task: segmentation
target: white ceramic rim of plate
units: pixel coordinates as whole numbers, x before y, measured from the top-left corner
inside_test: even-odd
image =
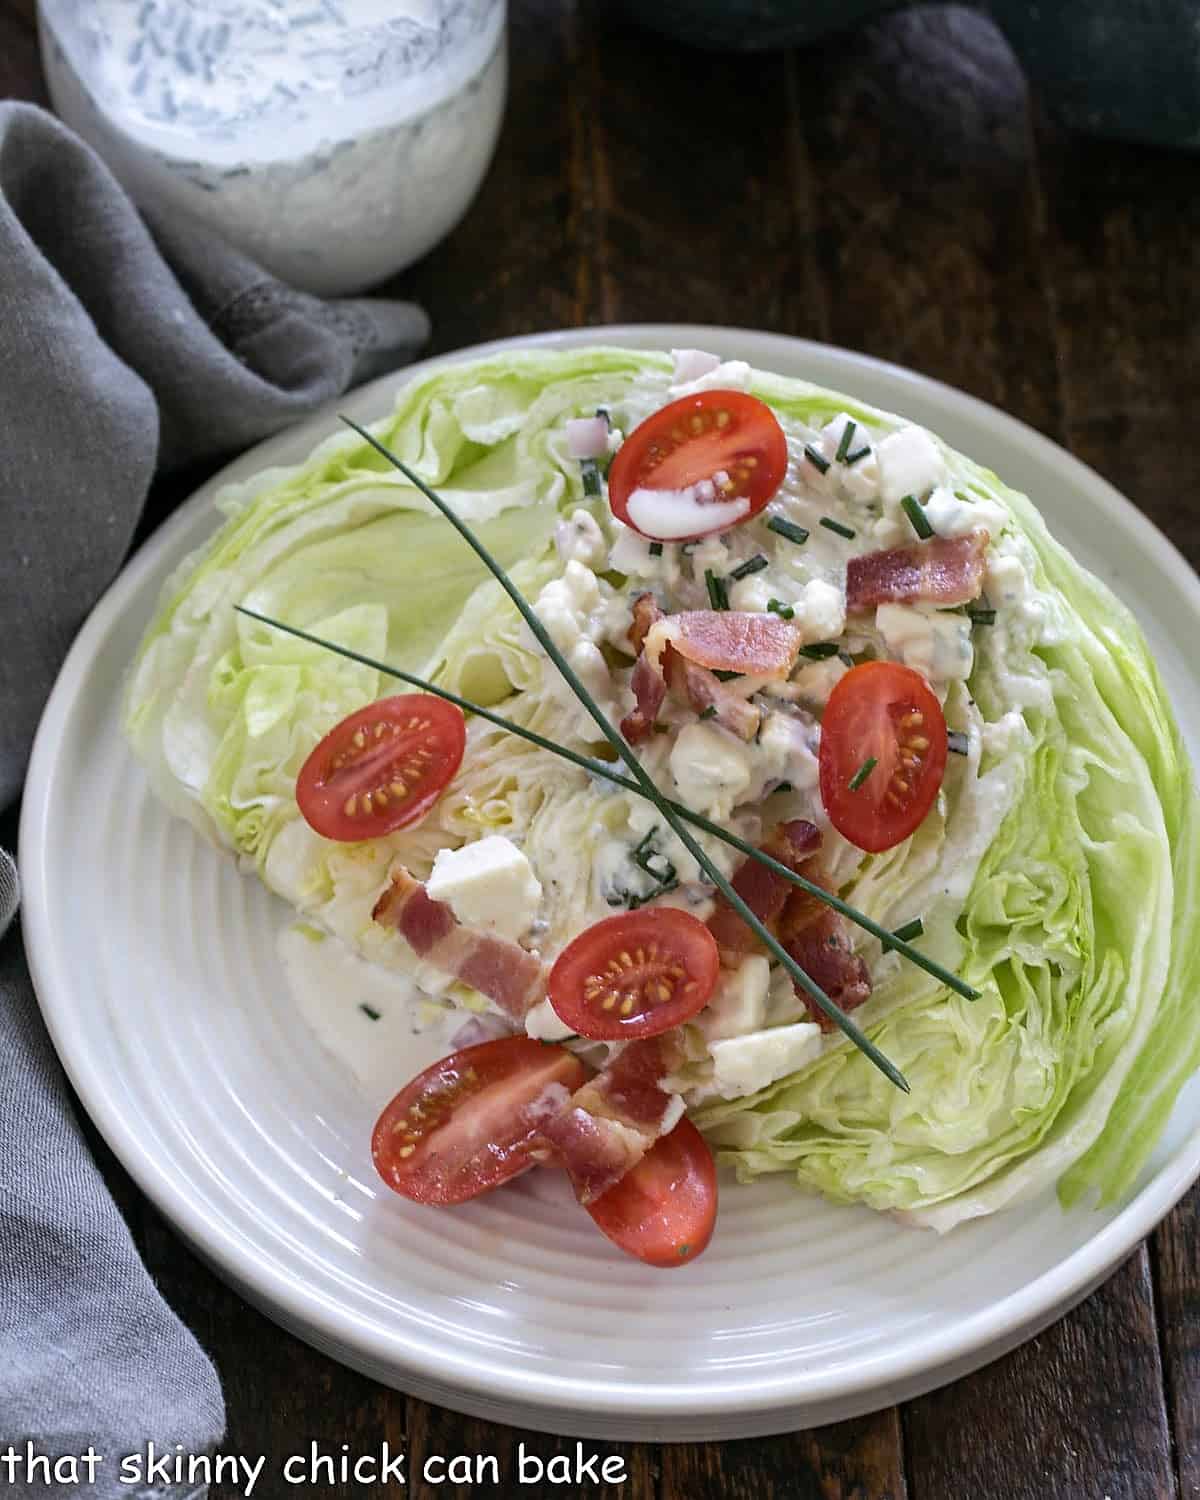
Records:
[[[1054,1268],[938,1337],[905,1340],[893,1351],[857,1359],[849,1369],[740,1380],[735,1389],[715,1383],[599,1388],[593,1383],[520,1371],[480,1367],[410,1334],[386,1337],[336,1301],[284,1272],[268,1255],[203,1216],[125,1121],[106,1077],[88,1068],[86,1046],[58,1021],[54,998],[64,982],[51,929],[53,897],[40,829],[45,825],[65,722],[82,681],[83,666],[118,619],[129,595],[218,486],[267,467],[294,438],[294,427],[243,454],[197,491],[140,549],[93,610],[65,660],[39,727],[26,784],[20,830],[24,936],[34,982],[55,1048],[87,1113],[136,1183],[202,1255],[283,1323],[352,1364],[376,1374],[401,1372],[488,1400],[514,1401],[553,1411],[647,1418],[783,1414],[789,1408],[844,1400],[847,1413],[872,1409],[869,1392],[880,1391],[880,1404],[930,1387],[997,1355],[1038,1330],[1098,1284],[1174,1206],[1200,1174],[1200,1127],[1196,1128],[1119,1213]],[[1136,507],[1090,468],[1016,418],[940,382],[854,351],[758,330],[646,323],[558,330],[487,342],[423,361],[369,383],[305,419],[304,427],[333,433],[341,410],[365,422],[384,416],[399,385],[438,366],[524,347],[568,347],[599,343],[661,348],[706,347],[732,355],[741,342],[778,350],[790,363],[799,354],[821,366],[845,364],[847,389],[864,367],[897,390],[926,396],[960,421],[1006,435],[1048,467],[1086,485],[1103,517],[1117,517],[1165,573],[1200,605],[1200,580],[1174,546]],[[780,1430],[760,1421],[753,1431]]]

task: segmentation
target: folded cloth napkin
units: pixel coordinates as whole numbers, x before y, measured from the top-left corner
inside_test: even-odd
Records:
[[[154,473],[241,448],[287,425],[362,378],[409,360],[428,335],[425,315],[411,304],[358,299],[327,304],[283,286],[209,234],[187,224],[154,221],[152,233],[99,158],[51,116],[23,103],[0,103],[0,743],[0,812],[18,795],[36,722],[68,644],[127,552]],[[94,1450],[109,1457],[87,1495],[128,1498],[114,1457],[156,1446],[200,1453],[218,1441],[225,1421],[219,1382],[197,1343],[161,1300],[87,1150],[35,1002],[18,934],[7,927],[16,889],[6,861],[0,875],[0,1278],[0,1479],[7,1446],[58,1456]],[[82,1487],[21,1480],[3,1493],[78,1496]],[[151,1486],[144,1496],[192,1496],[201,1492]]]

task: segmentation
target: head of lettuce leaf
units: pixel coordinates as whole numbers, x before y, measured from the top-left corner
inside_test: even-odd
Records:
[[[1057,1184],[1066,1203],[1092,1191],[1106,1202],[1129,1190],[1200,1053],[1196,806],[1186,754],[1146,642],[1127,610],[1052,539],[1033,504],[963,456],[944,449],[956,485],[1005,508],[1056,628],[1020,652],[998,632],[978,647],[968,690],[986,721],[1016,728],[996,735],[970,773],[986,799],[989,775],[1006,790],[1004,818],[981,839],[951,815],[861,866],[846,894],[871,914],[905,911],[936,887],[946,898],[927,920],[928,949],[983,992],[971,1004],[910,966],[895,965],[859,1018],[912,1085],[905,1096],[840,1038],[800,1071],[749,1098],[703,1103],[694,1117],[742,1178],[789,1171],[800,1185],[945,1229]],[[421,826],[360,845],[335,846],[313,835],[296,811],[294,778],[311,747],[342,715],[397,688],[376,672],[247,621],[231,605],[244,604],[443,682],[565,742],[586,739],[575,705],[544,681],[545,664],[497,587],[419,493],[354,434],[334,435],[297,468],[270,470],[221,496],[225,525],[170,581],[130,677],[127,731],[167,804],[242,857],[276,892],[378,961],[419,969],[369,917],[371,901],[397,856],[421,875],[443,844],[516,828],[530,851],[558,854],[560,943],[570,936],[573,890],[588,878],[562,850],[582,849],[597,817],[623,816],[605,791],[554,757],[476,721],[461,775]],[[378,434],[470,522],[530,597],[561,570],[552,539],[561,515],[586,501],[561,435],[565,418],[606,406],[648,411],[665,399],[671,362],[662,354],[606,349],[516,354],[445,368],[406,385]],[[843,411],[885,432],[899,420],[800,381],[756,374],[753,387],[795,437]]]

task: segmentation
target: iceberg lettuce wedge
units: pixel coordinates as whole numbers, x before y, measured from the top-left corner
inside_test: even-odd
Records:
[[[744,1099],[694,1099],[693,1117],[742,1178],[787,1171],[802,1186],[943,1229],[1058,1184],[1064,1200],[1118,1197],[1132,1185],[1200,1053],[1197,816],[1190,767],[1153,661],[1133,617],[1052,539],[1033,503],[943,444],[940,449],[954,489],[987,517],[1003,563],[1027,582],[989,628],[975,629],[971,675],[946,689],[947,718],[970,727],[968,755],[953,756],[938,806],[912,838],[877,857],[830,844],[838,885],[857,906],[892,926],[921,914],[925,949],[982,991],[968,1003],[868,942],[876,990],[857,1018],[912,1085],[904,1096],[838,1036],[795,1073]],[[432,994],[445,986],[369,916],[393,859],[424,875],[439,848],[494,831],[510,833],[554,880],[542,938],[551,953],[604,911],[603,894],[634,878],[621,851],[653,828],[652,809],[490,725],[472,722],[462,771],[423,823],[362,845],[334,846],[311,832],[295,808],[294,777],[314,742],[344,714],[396,688],[377,674],[237,616],[237,602],[429,676],[559,741],[586,745],[590,731],[508,601],[427,502],[354,433],[330,437],[302,466],[268,471],[220,496],[225,526],[169,583],[130,677],[127,730],[160,795],[312,920],[380,963],[411,971]],[[563,436],[564,420],[606,406],[626,428],[667,399],[671,364],[665,354],[593,349],[504,355],[438,370],[406,385],[377,434],[467,518],[531,599],[565,572],[553,542],[556,523],[586,499]],[[796,452],[843,412],[880,435],[898,429],[901,420],[803,382],[755,373],[751,389],[773,406]],[[640,584],[598,564],[588,608],[597,619]],[[846,544],[815,534],[803,559],[780,543],[780,567],[802,574],[816,550]],[[739,808],[729,822],[745,838],[758,835],[761,813]],[[651,741],[643,755],[653,775],[666,777],[667,745]],[[660,844],[686,884],[694,875],[683,849]],[[788,994],[772,1004],[768,1025],[792,1025]],[[738,862],[724,845],[705,843],[726,871]]]

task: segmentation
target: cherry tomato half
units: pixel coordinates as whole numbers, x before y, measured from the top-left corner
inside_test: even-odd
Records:
[[[346,717],[323,738],[308,757],[297,778],[296,793],[300,811],[313,829],[331,840],[354,842],[380,836],[416,821],[426,813],[460,766],[465,747],[465,722],[462,710],[431,695],[413,694],[381,699]]]
[[[645,419],[627,437],[612,460],[608,480],[610,506],[616,518],[649,536],[630,515],[629,498],[638,490],[681,491],[706,481],[715,486],[709,504],[747,499],[750,507],[736,522],[718,518],[710,525],[699,524],[687,532],[660,539],[686,541],[731,528],[761,511],[781,485],[789,462],[783,430],[770,408],[756,398],[738,391],[710,390],[674,401]],[[720,473],[727,477],[718,485],[713,477]]]
[[[697,918],[682,910],[666,907],[634,911],[604,919],[584,931],[562,951],[551,970],[546,991],[552,1007],[561,1020],[584,1038],[608,1041],[650,1037],[666,1031],[695,1015],[709,999],[719,974],[719,950],[711,932]]]
[[[689,1263],[702,1253],[711,1239],[717,1212],[717,1181],[715,1164],[709,1147],[695,1125],[685,1118],[616,1184],[587,1207],[587,1211],[604,1234],[627,1253],[655,1267],[668,1268]]]
[[[946,725],[940,705],[923,677],[915,670],[895,663],[875,661],[860,665],[847,672],[831,692],[822,720],[819,760],[820,797],[834,827],[851,842],[867,852],[879,852],[898,844],[918,827],[934,803],[944,775],[948,746]]]
[[[444,1206],[465,1202],[505,1182],[533,1165],[538,1129],[524,1111],[550,1086],[561,1086],[563,1100],[583,1084],[588,1074],[585,1066],[566,1049],[517,1035],[461,1049],[421,1072],[384,1108],[372,1135],[372,1155],[378,1173],[392,1190],[417,1202]]]

